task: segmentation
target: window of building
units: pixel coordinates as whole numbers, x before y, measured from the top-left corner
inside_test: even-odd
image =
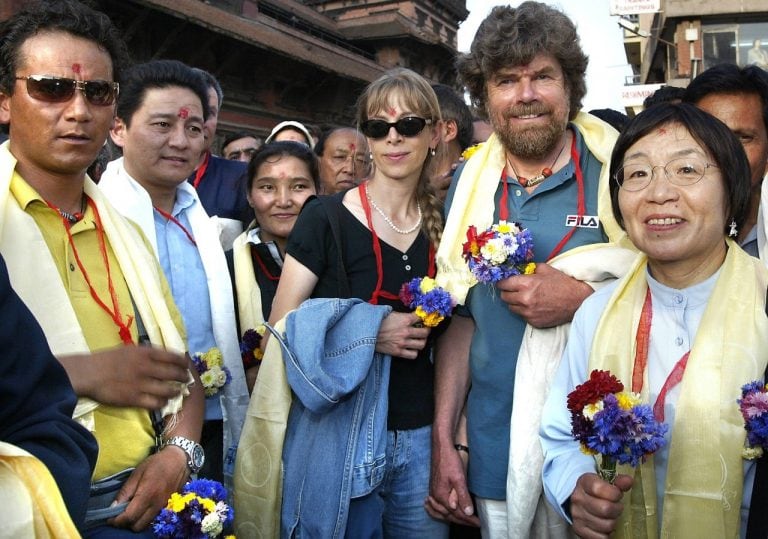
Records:
[[[755,64],[768,70],[768,22],[721,24],[702,25],[703,41],[703,65],[704,69],[722,62],[735,63],[741,66]]]

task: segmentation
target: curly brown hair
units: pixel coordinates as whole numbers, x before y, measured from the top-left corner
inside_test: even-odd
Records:
[[[562,12],[544,3],[527,1],[515,8],[508,6],[496,6],[478,28],[469,53],[459,55],[456,64],[460,78],[469,92],[473,105],[482,109],[486,108],[486,83],[493,74],[500,69],[527,64],[538,54],[549,53],[557,59],[563,72],[570,100],[569,118],[573,119],[581,108],[586,91],[585,75],[589,57],[581,49],[580,41],[574,23]]]

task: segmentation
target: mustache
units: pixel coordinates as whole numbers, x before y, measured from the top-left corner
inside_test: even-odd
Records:
[[[540,104],[532,103],[534,104],[523,104],[511,107],[511,108],[505,111],[503,115],[505,119],[522,116],[544,114],[548,114],[552,112],[550,108]]]

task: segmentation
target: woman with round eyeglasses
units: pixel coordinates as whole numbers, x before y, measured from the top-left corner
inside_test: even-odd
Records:
[[[427,80],[409,70],[397,68],[367,86],[359,100],[357,116],[360,131],[366,136],[375,168],[370,179],[353,188],[327,198],[328,204],[313,200],[305,206],[289,240],[284,268],[269,320],[275,322],[309,298],[345,298],[340,281],[346,281],[349,297],[393,309],[372,332],[375,337],[375,352],[392,357],[385,397],[388,410],[383,419],[386,453],[372,468],[368,490],[355,493],[343,491],[340,514],[319,515],[318,507],[330,494],[326,488],[310,487],[313,469],[303,456],[314,459],[314,451],[307,450],[311,440],[320,447],[325,433],[315,433],[309,425],[292,431],[290,421],[283,452],[285,474],[283,500],[283,533],[317,534],[316,520],[341,519],[347,537],[447,537],[447,525],[428,516],[423,505],[428,493],[433,409],[433,365],[430,359],[429,328],[416,327],[417,317],[402,304],[397,295],[402,285],[413,278],[435,274],[434,254],[443,230],[439,202],[431,190],[426,165],[438,147],[441,117],[437,99]],[[301,488],[291,488],[299,473]],[[290,414],[297,414],[295,398]],[[328,459],[322,465],[335,466]],[[294,501],[301,498],[298,510]],[[339,227],[334,233],[332,221]]]
[[[756,462],[742,459],[746,431],[737,401],[743,385],[763,377],[768,359],[768,322],[765,311],[768,270],[730,239],[747,216],[751,172],[741,144],[723,123],[690,104],[664,104],[644,111],[630,122],[618,139],[611,158],[611,195],[614,214],[641,253],[625,277],[591,295],[575,315],[563,359],[544,410],[540,436],[545,454],[544,485],[549,502],[571,521],[579,537],[679,537],[745,537]],[[572,435],[566,396],[596,368],[612,372],[629,391],[639,393],[643,402],[652,406],[655,417],[669,426],[665,446],[636,469],[620,466],[614,485],[595,475],[595,459],[582,453]]]

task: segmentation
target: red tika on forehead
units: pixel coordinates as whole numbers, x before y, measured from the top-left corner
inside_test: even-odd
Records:
[[[350,151],[353,152],[356,150],[356,145],[353,143],[352,142],[349,146]]]
[[[76,74],[80,74],[82,69],[82,68],[81,64],[77,63],[73,63],[71,67],[72,71]]]
[[[394,116],[398,113],[394,107],[388,107],[387,111],[389,115]]]
[[[185,107],[181,107],[178,112],[178,116],[179,118],[184,119],[188,118],[189,114],[189,109]]]
[[[661,127],[658,129],[659,133],[663,135],[667,133],[667,129],[663,127]]]

